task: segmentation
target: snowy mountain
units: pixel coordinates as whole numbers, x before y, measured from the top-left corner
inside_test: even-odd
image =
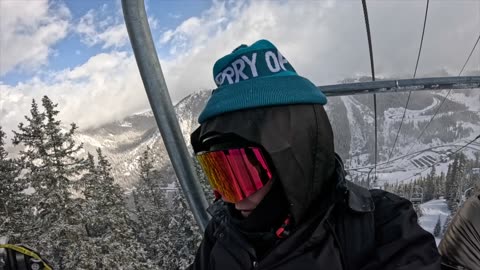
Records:
[[[169,158],[153,115],[152,111],[148,111],[132,115],[120,121],[110,123],[97,128],[80,131],[76,134],[76,140],[83,143],[85,152],[94,153],[99,146],[112,164],[113,172],[115,179],[124,187],[128,189],[138,180],[138,159],[148,146],[152,149],[151,154],[154,160],[155,167],[164,173],[165,185],[174,181],[174,175]],[[198,124],[196,120],[210,94],[208,91],[193,93],[179,102],[175,107],[175,111],[177,115],[184,138],[188,143],[190,134]]]
[[[412,92],[409,104],[395,148],[389,158],[395,136],[401,121],[408,93],[384,94],[377,95],[378,147],[378,159],[377,174],[379,181],[399,181],[423,173],[427,174],[430,166],[438,162],[437,172],[445,170],[448,163],[448,155],[480,134],[480,90],[453,90],[434,119],[425,130],[423,135],[418,139],[424,127],[435,113],[447,92],[443,91]],[[165,148],[151,111],[130,115],[122,120],[96,128],[82,131],[77,134],[77,140],[84,143],[85,150],[93,153],[95,148],[101,147],[104,153],[110,160],[114,169],[115,178],[124,187],[128,189],[136,182],[138,169],[138,159],[147,146],[152,148],[156,167],[165,172],[167,181],[173,181],[173,171]],[[358,96],[332,97],[326,107],[334,130],[336,151],[343,157],[352,179],[366,178],[374,162],[374,120],[372,95],[356,95]],[[175,108],[185,141],[189,144],[189,134],[198,126],[197,119],[210,95],[210,91],[202,91],[189,95],[176,104]],[[480,141],[470,145],[465,150],[467,155],[480,150]]]

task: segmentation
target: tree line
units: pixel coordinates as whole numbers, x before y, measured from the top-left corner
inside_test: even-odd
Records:
[[[41,101],[42,110],[34,99],[29,114],[13,133],[12,143],[20,152],[15,158],[9,156],[6,150],[7,137],[0,125],[0,236],[7,236],[12,243],[21,243],[31,247],[38,251],[58,269],[174,269],[185,268],[192,260],[201,236],[181,192],[165,191],[159,184],[159,178],[163,176],[155,168],[148,148],[139,159],[140,170],[138,182],[131,193],[126,193],[116,182],[112,175],[111,164],[99,147],[94,154],[85,152],[83,145],[75,142],[74,135],[78,128],[73,122],[67,130],[59,120],[57,106],[45,95]],[[134,202],[128,205],[129,200]]]
[[[447,202],[448,206],[451,211],[455,212],[468,195],[472,194],[480,190],[480,172],[477,171],[480,166],[480,152],[474,153],[474,159],[468,159],[466,155],[460,152],[453,155],[446,174],[442,172],[438,174],[434,165],[425,177],[420,176],[407,183],[384,183],[384,189],[400,195],[406,198],[411,198],[414,193],[420,192],[424,195],[422,201],[428,201],[434,199],[438,199],[442,196]]]
[[[396,183],[394,184],[384,183],[384,189],[397,194],[408,199],[413,200],[417,195],[421,194],[421,203],[435,199],[445,199],[451,214],[447,218],[443,225],[439,216],[434,229],[433,234],[437,237],[441,237],[447,228],[451,220],[457,211],[466,199],[473,194],[478,194],[480,191],[480,152],[474,152],[474,159],[468,159],[465,154],[460,152],[451,156],[446,175],[443,171],[438,175],[434,165],[428,175],[419,177],[408,183]],[[422,216],[421,209],[416,205],[417,216]]]

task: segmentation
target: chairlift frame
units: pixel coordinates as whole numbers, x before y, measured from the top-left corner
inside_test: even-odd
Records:
[[[188,151],[176,117],[169,93],[153,41],[145,8],[144,0],[122,0],[122,7],[127,30],[139,70],[155,119],[183,192],[197,223],[202,231],[206,228],[209,218],[206,212],[208,205],[193,166],[191,155]],[[362,94],[391,93],[414,91],[455,89],[480,89],[480,76],[454,76],[450,77],[441,77],[363,82],[318,86],[326,96],[346,96]]]

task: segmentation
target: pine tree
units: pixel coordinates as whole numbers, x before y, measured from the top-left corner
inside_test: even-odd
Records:
[[[448,168],[445,181],[445,185],[444,189],[445,191],[444,195],[447,202],[450,200],[451,190],[450,191],[451,187],[452,171],[452,164],[450,164],[449,163]]]
[[[165,254],[168,250],[167,244],[168,238],[166,231],[168,224],[168,219],[167,204],[165,197],[158,184],[160,176],[153,168],[153,162],[150,157],[150,148],[147,148],[139,160],[140,174],[140,178],[136,188],[133,193],[136,211],[136,234],[140,241],[146,246],[147,256],[150,259],[158,266],[162,266],[162,257],[157,254]]]
[[[457,154],[454,159],[454,161],[449,168],[447,174],[446,187],[445,185],[447,203],[449,208],[452,212],[455,212],[458,205],[459,199],[459,175],[460,177],[459,170],[459,157]]]
[[[111,173],[111,165],[102,153],[100,149],[97,149],[98,165],[94,164],[93,156],[89,154],[88,159],[88,173],[82,178],[85,183],[84,194],[86,201],[85,207],[86,212],[90,214],[85,225],[88,247],[84,247],[84,253],[89,255],[84,259],[88,261],[79,262],[85,264],[94,264],[96,269],[149,269],[144,252],[143,246],[138,242],[130,225],[130,218],[124,201],[124,197],[121,188],[115,183]]]
[[[160,188],[159,183],[170,182],[166,177],[174,177],[173,171],[169,170],[163,171],[162,176],[153,168],[152,159],[150,158],[149,147],[139,159],[140,171],[140,178],[134,194],[134,198],[137,212],[137,221],[139,229],[137,231],[138,236],[147,247],[149,259],[152,260],[159,269],[185,269],[192,261],[201,237],[199,230],[191,213],[181,192],[176,192],[172,199],[167,200],[168,193]]]
[[[423,180],[421,185],[424,191],[424,201],[428,201],[433,199],[435,195],[435,181],[434,183],[435,175],[435,166],[433,166],[428,176]]]
[[[440,216],[439,214],[438,219],[436,225],[435,224],[433,235],[436,237],[440,237],[441,229],[441,221]]]
[[[12,237],[13,234],[18,234],[21,232],[17,229],[21,227],[22,219],[22,213],[25,208],[25,195],[21,191],[26,188],[17,178],[20,171],[20,166],[17,160],[8,159],[8,154],[5,149],[5,141],[6,135],[3,131],[0,125],[0,203],[0,235]]]
[[[478,173],[473,173],[472,171],[472,184],[474,188],[474,193],[476,194],[480,192],[480,174]],[[474,155],[475,157],[474,164],[473,166],[478,169],[479,167],[480,169],[480,152],[475,152]]]
[[[458,185],[457,194],[457,198],[459,201],[462,197],[464,192],[467,188],[468,184],[466,180],[467,176],[467,161],[466,156],[462,153],[458,153],[458,162],[457,179]]]
[[[439,176],[435,178],[436,192],[436,198],[439,199],[441,195],[442,196],[444,197],[445,195],[445,173],[441,171],[440,176]]]
[[[20,123],[18,127],[19,131],[14,131],[13,145],[23,145],[23,150],[19,152],[23,165],[22,180],[35,191],[29,196],[29,209],[34,210],[23,218],[30,222],[24,226],[23,242],[36,247],[44,256],[52,261],[55,267],[63,269],[65,265],[63,259],[68,249],[73,247],[77,233],[77,227],[81,218],[79,215],[78,206],[79,199],[74,199],[71,192],[75,189],[73,183],[84,170],[84,160],[78,157],[82,146],[74,143],[73,136],[77,128],[73,123],[68,131],[63,131],[60,121],[56,120],[58,113],[57,106],[46,95],[42,99],[43,112],[39,111],[38,106],[33,99],[30,115],[25,117],[27,124]]]
[[[447,231],[452,219],[453,215],[451,214],[449,215],[448,215],[443,225],[441,234],[444,235],[445,235],[446,231]]]

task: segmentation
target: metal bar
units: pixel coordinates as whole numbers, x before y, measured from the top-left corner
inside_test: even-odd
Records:
[[[455,77],[445,77],[423,78],[379,81],[341,84],[320,86],[317,87],[327,96],[344,96],[362,94],[387,93],[432,90],[457,89],[465,89],[480,88],[480,76],[459,76]]]
[[[362,3],[365,21],[367,34],[368,43],[370,60],[372,79],[372,81],[376,81],[375,74],[374,62],[373,53],[373,48],[372,44],[370,27],[369,22],[368,10],[366,0],[362,0]],[[377,174],[377,155],[378,157],[377,150],[378,143],[377,138],[378,138],[377,121],[377,108],[376,93],[373,93],[374,116],[374,143],[375,141],[374,150],[374,165],[375,163],[374,172],[374,183],[376,182]],[[370,189],[370,182],[369,177],[367,177],[368,186]]]
[[[144,0],[122,0],[122,8],[127,29],[137,63],[148,98],[159,129],[171,161],[187,201],[200,228],[203,232],[209,220],[206,210],[208,205],[193,167],[192,161],[183,138],[173,107],[152,38],[145,9]]]

